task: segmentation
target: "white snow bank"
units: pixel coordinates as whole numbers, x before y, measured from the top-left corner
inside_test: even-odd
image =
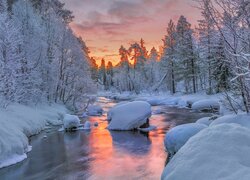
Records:
[[[1,162],[0,160],[0,168],[6,167],[20,162],[26,159],[27,158],[27,154],[25,153],[21,155],[15,154],[14,154],[10,156],[5,159],[4,158]]]
[[[181,100],[180,97],[169,97],[163,101],[164,106],[165,105],[174,106],[178,106],[179,101]]]
[[[148,102],[151,106],[157,106],[162,105],[164,104],[164,100],[167,98],[163,97],[157,97],[154,96],[150,97],[140,97],[135,99],[135,101],[144,101]]]
[[[204,100],[201,100],[196,102],[192,104],[192,109],[195,110],[199,111],[210,110],[219,110],[220,108],[220,103],[219,105],[218,101],[214,100],[208,100],[210,99],[206,100],[208,99]]]
[[[151,106],[149,103],[142,101],[135,101],[116,106],[110,110],[113,113],[109,113],[109,117],[111,121],[108,127],[108,129],[113,130],[131,130],[139,127],[146,123],[148,118],[151,116]]]
[[[211,117],[205,117],[197,120],[196,123],[203,124],[208,126],[219,117],[217,116],[213,116]]]
[[[130,92],[124,92],[120,94],[114,94],[110,96],[109,97],[116,100],[129,100],[135,97],[135,95]]]
[[[67,129],[77,128],[80,124],[80,119],[77,117],[79,116],[67,114],[64,116],[63,123],[64,129],[68,130]]]
[[[219,118],[213,121],[210,125],[210,126],[214,126],[219,124],[230,123],[230,124],[233,123],[241,125],[245,127],[250,128],[250,115],[244,114],[241,114],[237,115],[226,115]]]
[[[28,138],[29,136],[37,134],[46,127],[47,124],[62,124],[62,117],[67,111],[65,107],[60,105],[55,104],[51,105],[41,105],[33,107],[26,106],[17,104],[11,104],[5,109],[0,109],[0,160],[0,167],[11,165],[14,163],[19,162],[19,160],[24,159],[24,155],[29,151]]]
[[[87,115],[90,116],[98,116],[103,114],[103,110],[101,106],[97,105],[89,105],[87,109]]]
[[[212,121],[210,121],[210,117],[204,117],[199,119],[195,122],[197,123],[202,124],[209,126],[210,125]]]
[[[195,123],[188,123],[190,124],[185,124],[177,126],[173,128],[169,131],[167,133],[164,140],[164,143],[167,150],[171,157],[172,156],[188,141],[188,139],[196,134],[200,131],[207,127],[206,125]]]
[[[235,124],[223,124],[215,126],[209,127],[203,130],[191,138],[189,140],[178,152],[171,160],[166,166],[162,175],[162,180],[176,180],[180,179],[191,180],[210,180],[221,179],[234,180],[238,179],[243,180],[249,180],[250,174],[250,158],[249,154],[250,144],[250,130],[239,125]]]

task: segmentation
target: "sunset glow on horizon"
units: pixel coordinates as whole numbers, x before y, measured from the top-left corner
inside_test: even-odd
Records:
[[[90,50],[90,56],[96,58],[98,65],[103,57],[107,62],[111,60],[115,66],[119,61],[119,57],[118,50],[122,44],[127,49],[131,43],[138,42],[142,37],[145,41],[148,52],[153,46],[158,50],[162,43],[162,39],[166,33],[166,28],[170,19],[172,19],[176,22],[181,15],[184,15],[190,23],[194,26],[200,17],[200,13],[196,6],[195,2],[192,0],[126,0],[111,0],[107,1],[101,0],[63,0],[66,8],[72,11],[75,17],[74,21],[70,25],[75,33],[83,38]]]

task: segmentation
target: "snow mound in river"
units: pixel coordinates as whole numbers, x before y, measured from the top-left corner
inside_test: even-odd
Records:
[[[107,120],[110,121],[111,121],[112,115],[113,115],[113,111],[115,111],[116,107],[121,106],[119,105],[123,105],[129,102],[126,101],[123,101],[118,103],[110,109],[107,113]]]
[[[216,120],[218,119],[218,116],[213,116],[211,117],[204,117],[197,120],[196,123],[203,124],[208,126]]]
[[[237,179],[244,180],[249,180],[250,174],[250,169],[249,171],[250,163],[249,149],[250,147],[250,130],[244,127],[237,124],[221,124],[215,126],[209,127],[203,130],[191,138],[189,140],[176,154],[166,166],[162,175],[162,180],[176,180],[180,179],[191,180],[209,180],[222,179],[233,180]]]
[[[148,118],[151,116],[151,106],[149,103],[142,101],[133,101],[135,102],[124,103],[126,104],[121,104],[110,109],[109,118],[111,121],[108,127],[108,129],[113,130],[131,130],[139,127],[146,123]]]
[[[200,131],[207,127],[206,125],[197,123],[188,123],[190,124],[185,124],[177,126],[173,128],[169,131],[167,133],[164,140],[164,143],[167,150],[171,157],[172,156],[173,156],[190,138],[196,134]]]
[[[74,115],[66,114],[64,117],[63,121],[63,125],[65,129],[69,129],[76,128],[80,125],[80,121],[78,117]]]
[[[213,121],[210,125],[211,126],[216,126],[214,125],[229,123],[229,124],[233,123],[238,124],[245,127],[250,128],[250,115],[244,114],[241,114],[237,115],[226,115],[219,118]]]
[[[220,103],[219,105],[218,101],[214,100],[209,100],[205,99],[207,100],[201,100],[196,102],[192,104],[192,109],[195,110],[199,111],[210,110],[219,110],[220,108]]]

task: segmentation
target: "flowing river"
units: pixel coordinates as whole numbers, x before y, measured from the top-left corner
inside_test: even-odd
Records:
[[[164,106],[156,106],[152,107],[153,112],[160,109],[163,113],[154,115],[150,118],[150,124],[156,126],[157,129],[148,133],[142,133],[135,131],[121,132],[123,131],[110,131],[106,129],[107,125],[106,116],[106,112],[103,116],[97,117],[87,117],[91,123],[98,122],[100,126],[94,127],[89,131],[83,130],[72,132],[58,132],[59,127],[55,127],[44,131],[40,134],[31,138],[30,143],[33,147],[32,151],[28,154],[28,158],[22,162],[17,164],[0,170],[0,180],[26,180],[63,179],[67,180],[84,179],[94,179],[109,180],[116,179],[120,180],[124,179],[128,180],[133,179],[160,179],[161,174],[165,166],[167,155],[164,148],[164,137],[166,132],[171,128],[177,125],[193,122],[198,119],[210,114],[193,112],[188,109],[183,109]],[[111,100],[102,97],[96,102],[102,106],[105,112],[117,103]]]

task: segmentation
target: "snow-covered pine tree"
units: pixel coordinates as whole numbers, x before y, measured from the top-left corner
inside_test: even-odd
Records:
[[[107,85],[106,70],[106,64],[104,59],[102,59],[101,62],[101,64],[98,71],[99,82],[102,86],[103,84],[104,89],[107,90]]]
[[[163,46],[163,54],[160,62],[161,66],[162,77],[160,81],[157,86],[161,86],[159,85],[163,84],[161,83],[166,84],[166,86],[170,91],[172,94],[176,93],[176,28],[174,23],[171,19],[168,24],[167,30],[167,34],[163,40],[164,45]],[[166,81],[163,80],[167,79],[166,80]],[[167,82],[165,83],[162,82]]]
[[[148,79],[148,83],[151,88],[156,83],[159,78],[159,73],[158,68],[159,70],[158,62],[159,56],[157,50],[153,47],[150,52],[146,65],[146,71]]]
[[[184,83],[185,91],[187,93],[191,93],[191,92],[195,93],[197,90],[196,88],[197,70],[196,56],[194,52],[193,41],[193,32],[191,28],[191,25],[184,16],[180,16],[176,28],[176,63],[177,67],[176,78],[177,78],[179,82]]]

